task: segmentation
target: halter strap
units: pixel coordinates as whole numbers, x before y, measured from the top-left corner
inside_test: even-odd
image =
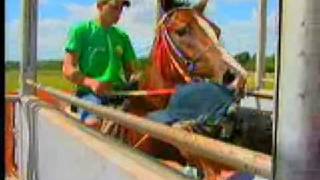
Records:
[[[215,47],[213,42],[203,50],[195,55],[195,57],[189,58],[184,55],[178,48],[172,39],[169,34],[166,25],[165,27],[165,23],[168,19],[175,11],[180,10],[191,10],[191,8],[182,7],[178,7],[171,10],[165,13],[158,22],[156,28],[157,32],[158,30],[160,34],[163,33],[163,37],[168,43],[170,47],[183,63],[187,66],[188,72],[192,74],[197,70],[197,66],[196,63],[199,58],[200,58],[207,52],[212,48]],[[189,78],[186,78],[186,74],[181,67],[174,57],[172,55],[170,51],[169,50],[169,55],[175,67],[184,78],[185,80],[187,79],[191,79],[189,75],[188,74]],[[204,23],[200,20],[199,19],[203,18],[203,17],[195,13],[196,17],[197,20],[204,31],[209,35],[210,39],[212,39],[213,41],[212,32],[208,34],[208,30],[206,30]]]
[[[180,60],[182,60],[183,63],[187,65],[189,73],[193,73],[195,72],[197,68],[196,64],[184,55],[177,47],[174,43],[171,37],[169,36],[167,28],[164,26],[164,22],[168,19],[169,16],[177,10],[191,10],[191,8],[179,7],[180,8],[175,8],[165,13],[159,21],[157,25],[157,30],[159,31],[160,29],[160,34],[162,30],[163,31],[165,40],[169,43],[170,47],[178,56]],[[175,60],[175,66],[178,65],[176,61]],[[181,66],[180,69],[182,69]]]
[[[170,59],[174,66],[183,78],[184,78],[185,82],[189,83],[192,82],[192,79],[181,67],[173,56],[167,44],[165,43],[164,42],[165,49],[166,49]],[[165,35],[165,34],[161,36],[164,36],[163,38],[165,38]]]

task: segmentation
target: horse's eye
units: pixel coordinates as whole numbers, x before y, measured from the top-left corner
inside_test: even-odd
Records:
[[[176,29],[176,33],[180,36],[182,36],[188,33],[188,28],[186,27],[182,27],[184,28],[181,28],[177,30]]]

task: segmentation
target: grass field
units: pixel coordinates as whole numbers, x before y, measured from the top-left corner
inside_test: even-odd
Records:
[[[37,81],[42,84],[48,86],[56,88],[61,90],[65,90],[69,91],[74,89],[74,87],[70,82],[63,78],[61,70],[56,69],[58,70],[50,69],[52,70],[44,69],[39,69],[37,75]],[[20,71],[11,69],[5,71],[5,92],[8,93],[13,92],[17,92],[19,88],[19,72]],[[247,88],[249,91],[254,89],[254,73],[249,73],[248,84]],[[268,90],[272,90],[273,88],[273,82],[267,82],[266,85],[266,89]],[[267,78],[273,79],[274,78],[274,74],[269,73],[268,75],[267,73]]]
[[[37,81],[42,84],[45,85],[59,89],[64,90],[72,90],[75,88],[74,87],[70,82],[63,78],[61,70],[38,70],[37,77]],[[5,73],[5,91],[6,93],[15,92],[20,88],[19,85],[19,71],[17,70],[6,70]]]

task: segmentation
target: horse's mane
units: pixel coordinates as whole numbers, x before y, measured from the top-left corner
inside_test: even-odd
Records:
[[[166,12],[172,9],[172,8],[185,7],[189,7],[190,5],[191,4],[187,1],[183,0],[161,0],[162,8],[165,12]]]

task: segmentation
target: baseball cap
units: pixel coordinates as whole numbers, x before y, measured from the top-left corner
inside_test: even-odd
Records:
[[[115,3],[123,3],[121,4],[127,7],[130,7],[131,3],[129,0],[97,0],[97,3],[104,3],[112,1]]]

